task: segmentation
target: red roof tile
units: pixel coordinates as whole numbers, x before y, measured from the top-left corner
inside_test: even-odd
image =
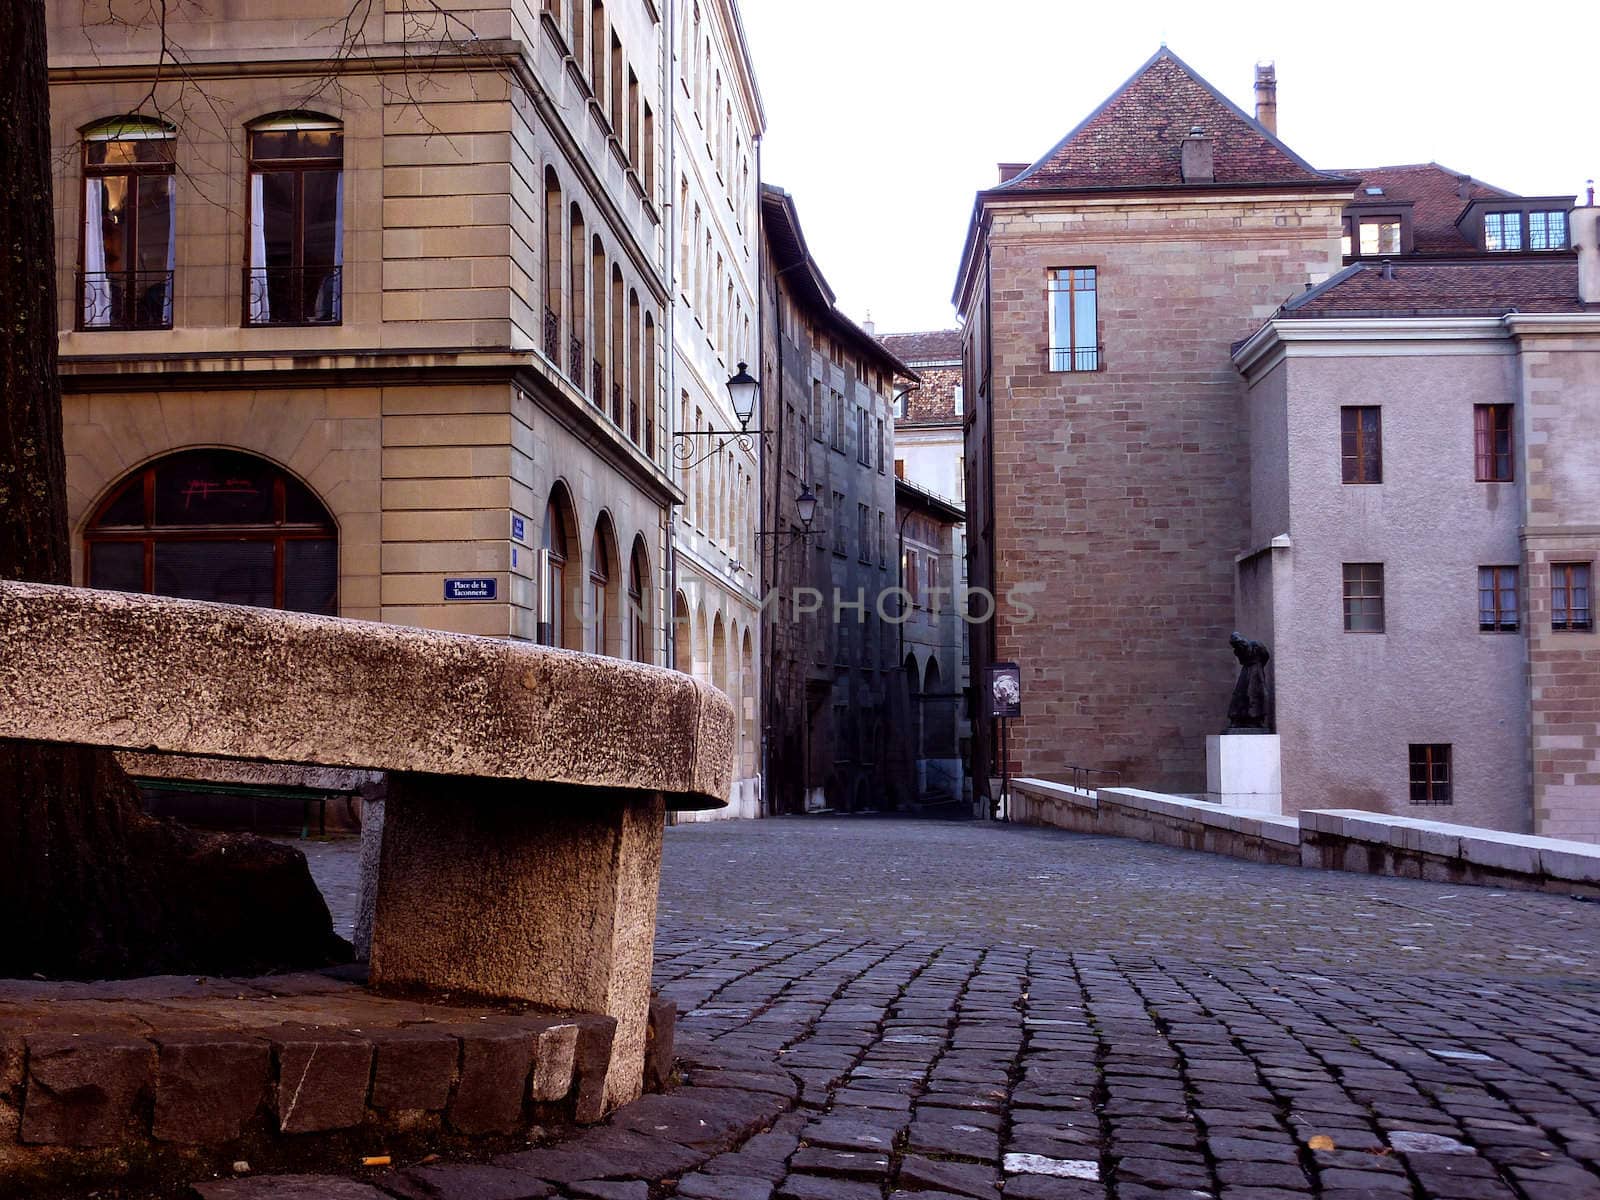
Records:
[[[1066,138],[1022,174],[993,190],[995,194],[1062,189],[1117,189],[1181,185],[1181,145],[1193,126],[1199,126],[1214,139],[1214,167],[1216,184],[1338,183],[1341,177],[1315,170],[1164,47]]]
[[[879,335],[877,340],[909,366],[921,363],[955,361],[961,358],[961,331],[957,329]]]
[[[1434,163],[1342,170],[1339,174],[1361,179],[1354,199],[1361,203],[1388,200],[1411,201],[1414,253],[1431,254],[1474,251],[1474,244],[1456,228],[1455,221],[1470,200],[1477,198],[1510,197],[1514,194]],[[1367,196],[1366,187],[1383,187],[1383,197]]]
[[[1396,260],[1392,265],[1392,278],[1385,278],[1382,265],[1356,264],[1316,288],[1284,304],[1282,315],[1287,318],[1435,315],[1502,315],[1513,310],[1528,313],[1586,312],[1578,297],[1577,264],[1573,258],[1547,261],[1507,261],[1431,262],[1414,259]]]

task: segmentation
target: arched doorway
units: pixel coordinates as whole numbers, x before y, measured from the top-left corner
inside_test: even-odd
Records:
[[[558,483],[552,488],[546,510],[541,540],[543,580],[539,629],[539,642],[545,645],[578,649],[582,636],[578,578],[581,564],[578,557],[571,502],[565,487]]]
[[[651,628],[651,614],[648,606],[650,593],[650,570],[647,551],[642,537],[636,537],[630,559],[628,583],[627,611],[624,615],[623,627],[628,637],[624,655],[636,662],[651,662],[650,632]]]
[[[593,535],[583,617],[585,651],[602,654],[615,654],[618,641],[616,635],[617,606],[616,602],[617,574],[615,570],[616,550],[609,519],[603,514],[596,523]]]
[[[686,595],[681,591],[677,591],[674,598],[673,626],[674,634],[672,645],[673,659],[671,665],[674,669],[688,673],[692,672],[693,630],[690,611]]]
[[[264,458],[228,449],[193,449],[169,455],[137,469],[115,486],[94,512],[84,532],[85,580],[92,587],[333,615],[338,615],[338,533],[332,516],[307,486]]]

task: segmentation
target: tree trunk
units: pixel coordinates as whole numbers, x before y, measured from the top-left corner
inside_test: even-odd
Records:
[[[340,956],[327,910],[298,851],[251,836],[201,834],[145,815],[133,787],[108,750],[0,740],[0,975],[108,976],[164,971],[213,973],[326,963]],[[60,389],[56,366],[56,308],[44,0],[0,0],[0,196],[0,579],[69,584],[70,561]]]

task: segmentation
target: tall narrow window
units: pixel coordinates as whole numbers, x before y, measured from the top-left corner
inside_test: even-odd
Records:
[[[1512,481],[1514,477],[1512,421],[1514,406],[1509,404],[1474,405],[1475,445],[1475,476],[1477,481]]]
[[[885,423],[882,418],[878,418],[876,427],[877,431],[877,469],[880,474],[886,474],[885,441]]]
[[[78,296],[78,325],[84,329],[151,329],[171,327],[175,244],[174,130],[163,123],[130,117],[104,122],[85,132],[83,139],[84,204]]]
[[[1591,582],[1591,565],[1587,563],[1554,563],[1551,567],[1551,595],[1552,629],[1560,631],[1588,631],[1594,629]]]
[[[570,206],[568,249],[568,267],[571,317],[566,362],[568,378],[582,391],[587,390],[587,361],[584,340],[586,313],[585,224],[580,207],[575,203]],[[559,368],[559,357],[552,356]]]
[[[1341,409],[1341,459],[1342,481],[1347,484],[1367,484],[1380,483],[1382,479],[1381,461],[1381,409],[1376,406],[1346,406]]]
[[[341,284],[343,241],[342,126],[331,119],[307,113],[289,113],[259,121],[249,128],[249,242],[244,295],[247,325],[339,323],[342,315]]]
[[[646,606],[647,582],[649,575],[649,566],[642,541],[636,541],[630,560],[628,587],[628,602],[629,610],[624,625],[628,632],[628,643],[625,656],[634,661],[645,662],[650,661],[649,640],[649,613]]]
[[[588,579],[585,592],[584,635],[584,649],[590,653],[609,654],[613,648],[609,635],[608,606],[607,601],[611,583],[610,540],[603,525],[597,525],[592,540]]]
[[[1096,269],[1091,267],[1052,269],[1049,278],[1049,359],[1051,372],[1092,371],[1099,369],[1099,351],[1097,327],[1097,290]]]
[[[1479,568],[1480,631],[1515,631],[1519,628],[1518,607],[1518,568],[1514,566],[1485,566]]]
[[[1451,744],[1410,744],[1409,749],[1409,766],[1410,802],[1414,805],[1448,805],[1452,803]]]
[[[538,631],[540,644],[550,646],[565,646],[565,619],[566,569],[568,550],[564,493],[553,493],[547,505],[542,537],[543,567],[541,618]]]
[[[1383,565],[1379,563],[1344,563],[1343,568],[1344,629],[1351,632],[1384,633],[1384,608]]]

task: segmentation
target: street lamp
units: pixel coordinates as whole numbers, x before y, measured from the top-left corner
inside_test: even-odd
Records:
[[[816,496],[811,492],[808,485],[802,485],[802,492],[796,500],[796,506],[799,517],[804,529],[808,532],[814,518],[818,501]]]
[[[751,432],[749,428],[760,389],[760,382],[748,373],[747,364],[740,361],[738,372],[727,381],[727,390],[740,426],[736,429],[704,429],[675,431],[672,451],[675,459],[684,469],[692,468],[718,452],[731,442],[736,444],[747,453],[755,453],[756,438],[763,435],[760,429]],[[716,439],[713,447],[696,456],[694,439],[698,437]]]
[[[773,538],[778,545],[784,545],[796,540],[807,541],[810,536],[812,523],[815,516],[818,500],[807,485],[803,484],[799,496],[795,498],[795,506],[801,525],[799,530],[756,531],[755,535],[758,539]]]
[[[760,386],[759,381],[748,374],[746,362],[738,362],[738,372],[727,381],[727,387],[734,409],[742,430],[747,428],[753,413]]]

